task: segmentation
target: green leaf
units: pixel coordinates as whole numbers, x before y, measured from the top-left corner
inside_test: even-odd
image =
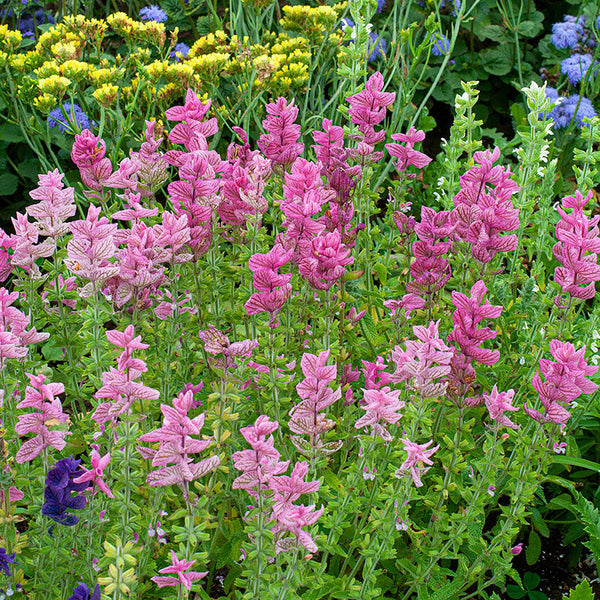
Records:
[[[539,591],[530,591],[528,592],[528,596],[529,600],[548,600],[548,596],[544,593]]]
[[[362,331],[370,345],[374,348],[378,347],[379,339],[377,332],[377,328],[373,319],[369,313],[366,313],[360,321]]]
[[[523,21],[518,25],[517,31],[520,36],[529,38],[536,37],[543,29],[543,24],[539,22],[529,21]]]
[[[387,285],[387,270],[386,266],[379,262],[372,266],[374,272],[376,273],[379,279],[383,285]]]
[[[595,462],[584,459],[578,457],[562,455],[557,455],[553,457],[553,463],[563,464],[567,465],[574,466],[595,471],[600,473],[600,464]]]
[[[531,566],[536,563],[541,553],[541,541],[539,536],[535,530],[531,529],[530,531],[528,543],[526,551],[526,558],[527,564]]]
[[[592,589],[588,581],[586,579],[580,583],[573,589],[570,592],[566,600],[594,600],[594,594]]]
[[[518,600],[524,597],[527,593],[527,591],[517,586],[512,584],[508,584],[506,588],[508,597],[515,600]]]
[[[490,74],[500,76],[508,74],[513,69],[513,61],[510,54],[510,46],[506,45],[499,48],[495,48],[483,50],[480,54],[483,68]]]
[[[534,590],[538,585],[540,581],[539,575],[528,570],[523,577],[523,581],[524,587],[528,590]]]
[[[5,172],[0,175],[0,196],[7,196],[12,195],[16,192],[18,185],[18,178],[12,173]]]

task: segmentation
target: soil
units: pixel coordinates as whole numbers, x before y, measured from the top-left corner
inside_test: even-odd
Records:
[[[584,579],[588,580],[592,587],[596,598],[600,598],[600,581],[596,565],[593,557],[585,547],[581,553],[581,543],[577,542],[566,548],[563,547],[561,534],[556,531],[551,531],[550,536],[542,539],[542,551],[537,563],[531,566],[527,564],[524,551],[514,559],[513,564],[522,577],[528,571],[536,573],[541,578],[536,590],[545,593],[550,600],[561,600],[579,583]],[[572,560],[579,554],[579,559]],[[573,562],[576,566],[571,566]]]

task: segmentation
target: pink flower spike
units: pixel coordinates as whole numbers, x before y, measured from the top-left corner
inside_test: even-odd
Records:
[[[102,478],[103,478],[103,472],[111,460],[109,452],[102,458],[97,450],[93,450],[91,456],[91,469],[73,481],[76,483],[82,483],[88,481],[90,481],[110,498],[114,498],[114,495]]]
[[[206,576],[209,572],[202,572],[188,571],[196,561],[186,561],[185,559],[179,560],[174,550],[171,550],[171,556],[172,564],[158,571],[160,573],[167,574],[174,573],[177,577],[163,577],[157,576],[150,578],[156,583],[159,588],[171,586],[183,585],[189,592],[193,582]]]
[[[498,392],[496,384],[494,386],[492,392],[484,395],[485,403],[489,411],[491,418],[500,426],[505,426],[514,429],[518,429],[521,425],[517,425],[504,415],[504,412],[508,411],[513,412],[518,410],[518,407],[512,406],[512,401],[516,390],[510,390],[507,392]]]
[[[407,439],[401,439],[404,445],[404,449],[407,453],[407,459],[395,473],[395,477],[403,477],[405,469],[410,469],[410,474],[417,488],[422,487],[421,474],[426,472],[429,469],[418,464],[431,465],[434,463],[429,458],[439,449],[439,445],[431,449],[427,449],[433,442],[433,440],[421,445],[414,443]]]

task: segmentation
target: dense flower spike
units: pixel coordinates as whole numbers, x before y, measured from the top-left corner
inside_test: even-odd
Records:
[[[367,411],[365,415],[356,421],[355,428],[359,429],[371,425],[373,436],[378,436],[387,441],[391,441],[393,437],[386,427],[385,423],[390,424],[397,424],[402,415],[397,412],[406,404],[398,398],[402,392],[401,390],[392,390],[387,386],[380,389],[364,389],[364,396],[365,404],[360,407]]]
[[[475,165],[460,178],[461,190],[453,199],[455,207],[450,218],[455,225],[454,235],[457,240],[469,242],[474,257],[482,263],[489,263],[498,252],[513,251],[517,245],[517,238],[515,234],[500,237],[502,231],[513,231],[519,228],[518,210],[514,208],[510,200],[511,196],[518,191],[518,185],[510,178],[512,174],[509,168],[504,169],[500,166],[492,166],[500,158],[500,150],[496,147],[494,151],[476,152],[474,156]]]
[[[83,474],[83,470],[80,467],[80,460],[69,458],[59,460],[53,469],[48,472],[46,479],[46,486],[44,495],[45,501],[42,507],[42,513],[62,525],[73,526],[79,522],[79,518],[68,511],[84,509],[86,502],[86,497],[80,493],[89,486],[89,482],[75,483],[74,479]],[[73,497],[73,493],[78,494]]]
[[[280,461],[280,454],[274,447],[274,439],[271,434],[279,427],[278,423],[269,421],[268,416],[260,415],[254,425],[241,428],[240,432],[253,449],[235,452],[232,456],[235,468],[243,473],[235,479],[232,485],[232,489],[244,489],[254,497],[269,487],[271,480],[275,475],[279,475],[286,471],[289,465],[289,461]]]
[[[341,388],[334,390],[328,386],[336,380],[337,370],[335,365],[327,366],[327,361],[331,352],[327,350],[317,355],[306,353],[302,355],[301,366],[305,378],[296,387],[297,392],[302,400],[289,411],[290,419],[289,425],[290,431],[298,435],[291,437],[292,441],[302,454],[311,455],[319,451],[326,453],[333,452],[338,449],[341,443],[322,444],[322,436],[335,426],[335,422],[329,418],[322,412],[341,398]],[[310,441],[306,443],[299,435],[310,435]]]
[[[73,589],[73,595],[66,600],[100,600],[101,596],[100,587],[98,583],[92,592],[87,585],[83,583],[79,583],[76,588]]]
[[[268,133],[260,135],[257,145],[266,157],[276,164],[287,166],[294,162],[302,153],[304,149],[304,144],[298,142],[301,132],[301,126],[294,123],[298,114],[298,109],[294,104],[293,100],[288,104],[285,98],[279,97],[276,103],[267,104],[266,109],[268,117],[263,121],[263,127]]]
[[[422,398],[436,398],[441,396],[446,392],[447,382],[434,381],[449,374],[451,369],[450,364],[454,355],[454,350],[446,345],[439,337],[439,321],[430,323],[428,327],[420,326],[413,326],[413,332],[418,341],[406,340],[406,350],[402,350],[401,346],[396,346],[392,352],[392,358],[396,365],[396,371],[391,376],[391,382],[409,381],[409,389],[415,390]]]
[[[67,268],[77,275],[90,281],[80,291],[81,297],[89,297],[99,290],[102,284],[108,279],[119,273],[119,266],[110,262],[110,258],[115,257],[116,247],[114,240],[118,225],[109,223],[107,217],[100,217],[101,209],[90,203],[86,219],[72,222],[68,225],[74,235],[67,245],[68,258],[64,260]]]
[[[374,126],[384,120],[386,113],[386,108],[394,102],[396,96],[395,92],[381,92],[384,84],[382,73],[376,72],[366,82],[365,89],[352,96],[346,98],[351,107],[348,111],[353,123],[358,126],[359,130],[364,136],[363,141],[367,144],[372,145],[385,139],[385,131],[375,132]]]
[[[599,387],[587,378],[598,371],[598,367],[589,365],[585,359],[586,346],[584,346],[578,350],[570,343],[554,339],[550,343],[550,351],[555,361],[540,359],[540,369],[546,381],[544,382],[537,371],[533,378],[532,385],[538,393],[544,409],[544,414],[534,409],[529,409],[525,403],[524,410],[529,416],[541,423],[552,422],[564,426],[571,415],[565,406],[572,404],[581,394],[593,394]]]
[[[195,439],[191,436],[199,436],[204,423],[205,417],[203,413],[193,418],[189,418],[188,414],[193,405],[193,391],[181,392],[173,401],[173,407],[162,404],[161,409],[164,418],[162,427],[143,435],[137,439],[142,442],[160,442],[160,449],[137,448],[144,458],[152,460],[152,465],[162,467],[147,476],[147,481],[150,486],[167,486],[176,484],[182,487],[187,495],[186,485],[218,467],[220,460],[218,456],[214,456],[195,462],[190,455],[197,454],[208,448],[212,442],[212,438],[201,440]]]
[[[208,572],[189,571],[196,561],[186,561],[185,559],[179,560],[174,550],[171,550],[171,565],[158,571],[162,574],[174,574],[174,577],[164,576],[156,576],[151,578],[157,585],[160,588],[167,586],[178,586],[182,585],[190,592],[193,582],[206,576]]]
[[[584,208],[593,197],[591,190],[585,198],[577,191],[575,197],[569,195],[563,199],[562,208],[557,208],[561,218],[556,227],[555,234],[558,241],[553,248],[553,253],[555,257],[562,266],[555,269],[555,280],[571,297],[586,300],[593,298],[595,294],[595,282],[600,280],[600,265],[597,264],[600,251],[600,234],[598,226],[600,215],[589,218],[584,212]],[[573,209],[569,214],[565,211],[569,209]]]
[[[38,187],[28,194],[39,203],[26,207],[27,214],[34,219],[41,235],[55,238],[63,235],[69,230],[69,226],[65,221],[76,213],[73,188],[65,188],[61,178],[65,176],[56,169],[52,172],[38,176]]]
[[[274,323],[275,315],[283,306],[291,294],[292,288],[290,282],[292,274],[278,274],[278,269],[288,263],[293,255],[291,250],[286,252],[281,245],[277,244],[268,253],[264,254],[257,253],[250,258],[249,266],[253,274],[253,285],[259,291],[254,293],[245,304],[247,314],[251,315],[266,312],[270,313],[271,323]]]
[[[105,157],[106,151],[106,144],[103,139],[95,135],[88,129],[84,129],[81,133],[76,135],[71,154],[71,158],[79,170],[82,181],[86,186],[97,192],[102,190],[112,173],[112,165],[111,160]],[[94,193],[87,192],[86,195],[90,196]]]
[[[313,238],[310,246],[306,248],[306,252],[299,262],[299,271],[308,281],[311,286],[317,289],[328,290],[346,273],[345,266],[352,264],[354,260],[349,249],[342,242],[340,232],[336,230],[330,233],[322,233]]]
[[[23,268],[33,280],[41,279],[42,275],[36,262],[39,258],[45,258],[50,256],[55,252],[56,246],[54,239],[49,238],[39,243],[40,232],[36,225],[29,222],[27,216],[17,212],[16,218],[11,218],[15,233],[11,237],[10,244],[13,249],[13,253],[10,258],[10,262],[13,267],[17,266]]]
[[[210,324],[209,329],[199,332],[199,336],[205,343],[206,353],[220,357],[211,361],[214,367],[221,369],[236,369],[236,365],[235,359],[250,358],[254,349],[258,347],[258,340],[247,340],[231,343],[225,334]]]
[[[456,309],[453,314],[454,329],[447,337],[448,341],[454,341],[458,348],[451,362],[450,385],[451,395],[458,399],[465,395],[475,378],[475,373],[472,365],[474,361],[487,365],[493,365],[499,360],[500,354],[498,350],[481,349],[480,345],[486,340],[494,339],[498,333],[487,327],[478,328],[478,324],[484,319],[491,318],[498,318],[502,312],[503,306],[491,306],[488,301],[481,305],[487,289],[483,281],[478,281],[472,286],[470,296],[457,292],[452,292],[452,300]],[[471,404],[481,403],[483,398],[470,400]]]
[[[60,383],[45,383],[46,377],[42,375],[36,376],[26,373],[31,385],[26,388],[25,397],[17,406],[18,409],[29,408],[35,408],[38,412],[19,415],[15,431],[20,437],[29,433],[37,434],[32,438],[26,441],[20,448],[15,458],[18,463],[28,462],[32,460],[48,447],[52,447],[60,451],[65,447],[66,430],[50,430],[50,426],[67,422],[68,417],[62,410],[62,405],[60,400],[57,396],[64,393],[64,385]]]
[[[148,345],[141,343],[141,336],[134,337],[134,325],[129,325],[123,333],[117,330],[107,331],[106,336],[113,345],[124,348],[117,361],[118,369],[111,368],[109,372],[103,373],[102,378],[104,386],[95,394],[96,399],[110,398],[113,402],[105,402],[98,405],[92,417],[100,424],[108,421],[115,423],[120,415],[130,413],[132,405],[139,400],[156,400],[159,396],[159,392],[133,380],[140,378],[142,373],[147,371],[146,363],[139,359],[134,359],[132,355],[135,349],[147,349]]]
[[[10,577],[13,575],[10,571],[9,564],[19,564],[15,559],[16,553],[8,554],[5,548],[0,547],[0,568],[4,573],[6,577]]]

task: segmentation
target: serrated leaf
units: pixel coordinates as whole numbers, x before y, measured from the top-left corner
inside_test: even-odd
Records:
[[[361,329],[365,337],[370,344],[375,350],[379,343],[379,339],[376,326],[372,316],[367,312],[360,321]]]
[[[573,589],[570,592],[566,600],[594,600],[594,594],[592,588],[587,580],[585,580],[580,583]]]

